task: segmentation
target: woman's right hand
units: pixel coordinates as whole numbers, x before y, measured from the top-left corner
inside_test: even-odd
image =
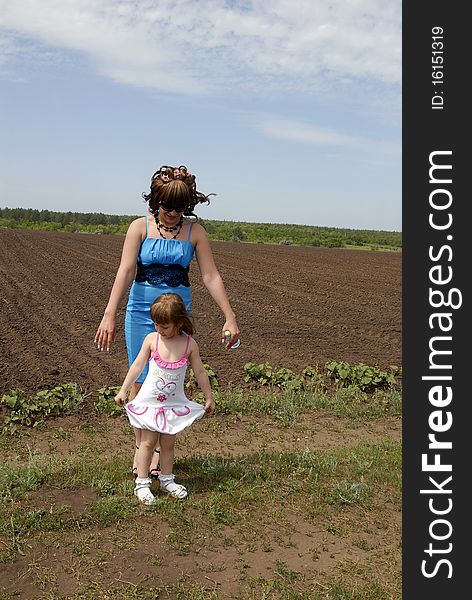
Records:
[[[111,346],[114,341],[115,337],[116,321],[115,317],[110,315],[105,314],[103,317],[95,335],[94,343],[99,351],[105,350],[109,351]]]

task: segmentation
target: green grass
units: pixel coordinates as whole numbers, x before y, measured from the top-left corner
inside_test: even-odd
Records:
[[[47,450],[32,449],[24,440],[34,440],[35,427],[20,427],[14,435],[4,436],[0,452],[7,459],[0,463],[0,563],[10,563],[20,558],[27,561],[29,573],[49,599],[87,600],[147,598],[223,599],[222,586],[213,579],[220,566],[203,561],[202,550],[232,557],[232,569],[237,573],[240,600],[278,599],[361,600],[397,600],[399,596],[399,514],[401,503],[401,443],[385,437],[351,446],[344,443],[344,429],[401,414],[401,397],[397,388],[367,394],[351,386],[330,393],[321,390],[285,389],[267,385],[263,389],[225,390],[218,392],[219,419],[209,419],[199,428],[208,443],[218,446],[219,452],[206,451],[204,446],[192,455],[184,451],[176,458],[175,471],[179,480],[189,488],[189,498],[181,502],[160,494],[155,508],[139,506],[133,494],[133,480],[130,474],[130,447],[110,438],[108,426],[117,429],[112,402],[113,391],[101,390],[101,408],[94,413],[97,422],[76,423],[77,432],[55,429],[53,420],[43,422],[41,435],[47,439]],[[112,545],[116,566],[160,532],[165,531],[164,554],[151,554],[142,560],[159,569],[168,555],[196,566],[172,581],[112,579],[103,584]],[[321,412],[332,417],[340,443],[331,449],[284,447],[283,437],[276,450],[270,450],[261,437],[265,424],[270,424],[268,435],[312,439],[312,418]],[[69,596],[59,594],[55,568],[40,561],[44,554],[58,548],[73,548],[64,569],[72,568],[91,576]],[[237,424],[244,417],[246,452],[233,455],[225,450],[225,419]],[[305,540],[310,566],[293,568],[284,553],[296,553],[301,534]],[[329,540],[335,540],[344,551],[328,570],[317,571],[320,558],[329,556]],[[257,576],[250,574],[262,552],[269,567]],[[65,457],[59,453],[79,433],[80,440]],[[362,556],[354,560],[347,551],[350,547]],[[82,492],[83,502],[73,503],[76,492]],[[253,446],[256,435],[264,443]],[[102,451],[103,447],[115,449],[112,453]],[[8,597],[0,588],[0,600]]]
[[[270,386],[266,389],[248,390],[239,389],[233,390],[229,389],[217,396],[218,411],[239,416],[255,413],[273,416],[281,427],[290,427],[302,413],[320,409],[336,416],[356,420],[374,420],[380,417],[387,417],[400,416],[402,411],[401,393],[398,389],[378,390],[372,394],[368,394],[353,386],[339,389],[331,394],[319,391],[286,390]]]
[[[330,585],[315,584],[308,592],[298,591],[278,578],[272,579],[259,578],[250,582],[246,588],[240,591],[239,600],[395,600],[380,583],[373,582],[364,587],[347,583],[334,583]],[[48,600],[163,600],[173,598],[177,600],[224,600],[225,596],[216,589],[204,585],[183,583],[164,586],[158,588],[146,589],[140,586],[124,588],[115,587],[111,590],[100,589],[94,586],[77,594],[64,596],[55,594],[47,596]],[[5,600],[13,600],[14,596],[4,596]],[[400,600],[400,595],[396,598]]]
[[[394,596],[374,577],[366,584],[344,580],[340,577],[318,581],[307,581],[303,574],[292,570],[282,561],[277,561],[273,577],[269,578],[260,577],[247,579],[242,586],[237,597],[240,600],[400,600],[400,596]],[[225,596],[219,591],[217,586],[192,583],[184,579],[172,585],[166,585],[146,589],[141,586],[115,586],[111,589],[105,589],[97,585],[91,585],[82,591],[73,595],[61,596],[55,594],[48,596],[48,600],[160,600],[172,598],[179,600],[224,600]]]
[[[267,524],[278,518],[287,505],[310,522],[331,506],[356,505],[371,508],[376,490],[383,489],[382,497],[389,495],[398,503],[400,496],[400,471],[401,451],[398,443],[376,444],[362,444],[353,449],[338,449],[331,451],[310,451],[286,453],[271,453],[263,451],[236,458],[219,458],[207,456],[181,458],[175,466],[180,478],[191,489],[191,497],[183,504],[162,496],[154,510],[176,532],[169,539],[171,546],[174,536],[178,548],[180,538],[191,538],[193,530],[210,531],[217,536],[221,524],[232,526],[242,533],[249,527],[262,535]],[[19,467],[3,466],[0,471],[2,486],[0,512],[0,532],[7,536],[11,533],[17,541],[36,531],[54,531],[84,528],[96,525],[107,527],[138,516],[139,510],[132,495],[132,483],[126,471],[128,457],[105,459],[97,455],[70,459],[42,461],[34,458],[29,464]],[[28,492],[37,491],[42,487],[67,489],[72,495],[77,487],[89,485],[104,496],[89,503],[81,514],[72,516],[66,506],[49,512],[42,508],[31,509],[28,499]],[[256,524],[252,522],[253,510],[262,515]],[[101,479],[90,479],[90,473],[101,473]]]

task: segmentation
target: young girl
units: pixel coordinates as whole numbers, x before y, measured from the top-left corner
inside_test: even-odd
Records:
[[[187,488],[174,482],[173,467],[175,439],[176,434],[207,414],[212,414],[215,410],[209,379],[202,362],[197,344],[191,336],[193,332],[193,326],[184,303],[178,294],[166,293],[158,297],[151,306],[150,313],[157,332],[148,334],[145,338],[138,356],[133,362],[115,399],[116,403],[123,406],[126,400],[126,396],[149,359],[149,367],[147,376],[137,395],[124,406],[131,425],[140,430],[141,439],[137,455],[137,476],[135,482],[135,494],[142,503],[149,505],[154,504],[156,500],[150,489],[151,481],[149,474],[151,459],[159,436],[160,439],[160,490],[177,498],[186,498]],[[187,363],[191,366],[197,382],[205,396],[205,406],[191,401],[185,396],[184,385]]]

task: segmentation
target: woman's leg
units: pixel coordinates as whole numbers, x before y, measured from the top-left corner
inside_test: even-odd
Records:
[[[161,471],[160,462],[160,433],[158,436],[155,448],[153,454],[151,458],[150,473],[151,476],[157,478]]]
[[[133,467],[132,471],[134,475],[137,475],[137,453],[140,446],[141,438],[141,430],[133,427],[135,436],[135,449],[133,461]],[[129,394],[129,401],[132,401],[136,396],[138,392],[142,385],[142,383],[135,383],[132,387]]]

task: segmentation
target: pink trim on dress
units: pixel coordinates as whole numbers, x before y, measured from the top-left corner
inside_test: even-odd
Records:
[[[188,359],[185,355],[177,361],[166,361],[161,358],[157,353],[153,353],[152,357],[156,363],[158,365],[164,368],[167,368],[172,370],[180,368],[188,363]]]
[[[166,424],[167,426],[165,411],[163,407],[162,406],[157,409],[156,408],[155,416],[154,418],[157,429],[165,431],[166,429]],[[161,428],[158,422],[160,414],[161,416],[162,414],[162,420],[163,424]]]
[[[132,403],[128,403],[125,408],[135,415],[143,415],[148,409],[148,407],[146,407],[140,412],[137,410],[135,408]]]
[[[188,415],[191,411],[190,407],[186,406],[188,407],[184,407],[184,412],[179,412],[175,409],[173,408],[171,409],[173,413],[177,416],[184,416]]]
[[[187,353],[190,340],[190,336],[187,334],[187,340],[186,347],[184,353],[180,359],[176,361],[167,361],[161,358],[159,354],[158,349],[159,333],[157,333],[156,342],[156,350],[152,353],[150,358],[154,359],[155,363],[163,368],[167,368],[172,370],[180,368],[189,363]]]

